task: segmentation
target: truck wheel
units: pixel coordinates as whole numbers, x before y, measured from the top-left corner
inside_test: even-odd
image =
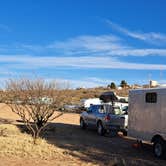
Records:
[[[98,122],[97,127],[97,131],[99,135],[103,136],[105,133],[105,129],[103,127],[102,122]]]
[[[81,117],[80,122],[80,128],[82,129],[86,129],[86,125],[83,119]]]
[[[154,155],[158,158],[163,158],[165,155],[166,150],[166,146],[165,142],[161,139],[158,139],[154,141],[153,148]]]

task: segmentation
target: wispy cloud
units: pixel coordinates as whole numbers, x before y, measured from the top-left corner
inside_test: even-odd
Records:
[[[95,82],[91,80],[83,79],[81,80],[69,80],[69,81],[73,87],[76,87],[89,88],[101,86],[106,86],[107,84],[108,83]]]
[[[24,69],[30,69],[35,68],[33,69],[44,68],[66,67],[73,68],[86,68],[92,69],[90,68],[99,69],[128,69],[147,70],[160,70],[161,68],[166,71],[166,65],[152,64],[145,64],[133,63],[123,62],[115,58],[109,57],[96,57],[92,56],[80,57],[41,57],[28,56],[24,56],[20,55],[22,56],[0,56],[0,63],[5,63],[7,62],[6,66],[7,68]]]
[[[97,83],[94,81],[86,78],[78,79],[80,80],[74,79],[67,79],[57,78],[56,80],[53,78],[48,78],[50,79],[46,79],[50,82],[50,81],[53,82],[51,81],[57,82],[59,88],[59,85],[64,86],[65,89],[67,84],[68,89],[69,88],[89,88],[102,86],[106,86],[108,84],[103,82],[97,82]],[[98,79],[100,79],[99,77]]]
[[[166,42],[166,34],[159,33],[153,32],[149,32],[147,33],[139,31],[132,31],[125,28],[117,24],[116,24],[109,20],[106,20],[107,23],[114,29],[124,34],[133,38],[141,40],[152,44],[158,45],[162,45],[164,44],[165,46]]]
[[[74,55],[78,56],[80,55],[103,56],[107,55],[108,56],[147,56],[151,55],[160,56],[166,56],[166,49],[152,48],[135,48],[130,46],[122,39],[118,37],[111,35],[103,35],[99,36],[80,36],[70,39],[60,42],[56,42],[47,46],[49,48],[59,50],[65,55]]]
[[[166,66],[164,62],[161,64],[154,64],[150,64],[147,62],[143,63],[131,62],[127,62],[129,56],[136,56],[141,58],[144,56],[153,56],[157,58],[162,56],[166,56],[166,48],[141,48],[132,46],[122,38],[111,34],[107,34],[105,35],[84,35],[78,36],[61,41],[56,41],[46,45],[41,45],[21,44],[17,43],[12,45],[0,45],[0,63],[5,69],[3,77],[16,77],[15,71],[21,75],[24,75],[24,72],[30,73],[30,71],[39,71],[43,69],[49,73],[51,70],[61,69],[70,71],[70,69],[117,69],[140,70],[166,70]],[[97,77],[88,77],[77,80],[76,79],[68,80],[67,81],[71,82],[72,86],[80,85],[82,87],[87,87],[102,86],[110,83],[113,80],[105,79],[101,79]],[[128,34],[128,36],[138,39],[146,41],[151,39],[145,39],[134,36]],[[164,37],[162,40],[164,41]],[[125,31],[122,32],[125,33]]]
[[[117,31],[122,34],[118,36],[114,34],[94,35],[82,35],[70,38],[65,39],[61,41],[57,41],[49,43],[45,45],[25,43],[14,43],[10,45],[0,45],[0,63],[4,70],[0,70],[1,77],[0,81],[5,79],[3,78],[16,77],[18,73],[20,75],[32,75],[32,70],[36,75],[35,71],[45,71],[48,80],[50,76],[49,74],[54,70],[65,70],[64,78],[65,78],[66,73],[70,72],[70,69],[77,69],[78,73],[80,68],[81,70],[94,69],[117,69],[140,70],[166,70],[166,65],[163,60],[163,64],[158,64],[158,58],[162,56],[162,59],[166,58],[166,48],[157,46],[161,43],[165,46],[166,42],[166,35],[164,34],[152,32],[147,33],[131,31],[107,20],[108,24]],[[88,77],[87,73],[87,77],[76,80],[78,78],[74,78],[70,80],[64,80],[62,75],[62,81],[71,82],[72,86],[76,87],[76,85],[83,87],[87,87],[102,86],[110,83],[113,80],[99,78],[94,75],[94,77]],[[142,41],[153,44],[149,49],[146,45],[141,45],[137,46],[135,42],[134,46],[126,39],[126,36],[130,37],[135,40],[136,39]],[[152,60],[156,58],[156,62],[152,62],[155,64],[151,64],[147,61],[143,63],[137,63],[137,58],[142,58],[145,56],[153,56]],[[0,33],[2,29],[10,32],[10,27],[0,24]],[[129,58],[137,55],[136,61],[133,57],[132,59],[136,62],[128,62]]]
[[[70,88],[77,88],[75,87],[79,88],[77,87],[88,88],[102,86],[106,86],[112,82],[112,80],[109,80],[96,77],[88,77],[86,78],[82,78],[78,80],[74,79],[63,79],[61,78],[57,79],[56,78],[57,82],[61,82],[63,83],[65,82],[69,84]],[[55,79],[50,79],[53,80]]]
[[[127,49],[122,49],[109,51],[106,53],[105,54],[105,55],[109,55],[112,56],[110,55],[123,56],[136,56],[140,57],[145,56],[151,56],[149,55],[156,56],[166,56],[166,49],[155,49],[157,48],[153,49],[146,48],[140,49],[134,48],[131,48]]]
[[[97,56],[101,57],[106,56],[112,57],[123,56],[141,56],[139,57],[152,55],[155,56],[166,56],[166,49],[164,48],[139,48],[130,46],[125,40],[121,38],[111,34],[107,34],[109,35],[101,35],[91,36],[93,35],[78,36],[61,41],[52,42],[52,43],[45,45],[37,45],[23,44],[7,45],[0,45],[0,51],[6,53],[10,54],[11,53],[24,54],[28,54],[36,56],[37,55],[42,55],[47,54],[45,55],[60,56]]]
[[[54,43],[47,46],[47,48],[57,49],[61,49],[67,51],[71,51],[82,50],[86,51],[86,50],[94,52],[99,51],[104,51],[118,49],[126,48],[127,46],[124,44],[122,44],[122,39],[116,36],[110,34],[108,35],[107,35],[89,36],[79,36],[72,38],[65,40],[67,41],[58,42],[60,41],[54,42]]]

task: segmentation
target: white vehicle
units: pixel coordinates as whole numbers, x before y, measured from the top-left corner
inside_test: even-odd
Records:
[[[82,99],[81,101],[81,105],[86,108],[88,108],[92,105],[94,105],[101,104],[101,100],[98,98],[90,98],[88,99]]]
[[[129,108],[128,115],[129,113],[128,131],[128,135],[137,139],[137,140],[144,141],[148,141],[153,143],[153,150],[156,157],[160,158],[165,156],[166,152],[166,88],[156,88],[152,89],[147,89],[131,90],[129,93]]]

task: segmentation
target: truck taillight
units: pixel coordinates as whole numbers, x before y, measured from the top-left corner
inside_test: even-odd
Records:
[[[107,121],[111,120],[111,119],[110,115],[106,115],[108,116],[105,116],[105,120]]]

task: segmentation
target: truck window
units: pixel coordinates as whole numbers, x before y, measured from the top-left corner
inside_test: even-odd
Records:
[[[153,92],[154,93],[146,93],[146,100],[145,98],[146,102],[147,103],[157,103],[157,93]]]
[[[102,113],[106,113],[106,112],[103,105],[102,104],[98,110],[98,112],[102,114]]]
[[[118,107],[114,107],[113,112],[114,115],[119,115],[123,114],[122,110]]]

